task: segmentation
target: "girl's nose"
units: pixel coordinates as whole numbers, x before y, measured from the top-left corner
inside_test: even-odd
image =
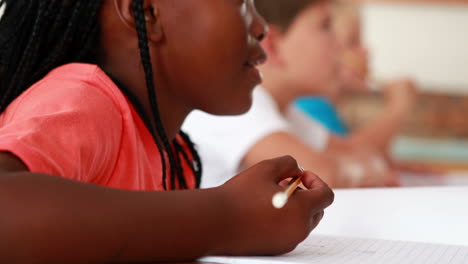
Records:
[[[253,7],[253,12],[254,18],[251,29],[252,33],[253,36],[260,42],[265,38],[268,33],[268,25],[264,18],[256,11],[255,7]]]

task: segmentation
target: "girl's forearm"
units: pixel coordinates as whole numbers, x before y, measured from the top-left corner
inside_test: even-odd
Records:
[[[230,240],[235,222],[229,206],[220,189],[165,192],[134,192],[111,189],[69,181],[57,177],[23,172],[0,174],[0,263],[87,263],[121,261],[173,261],[192,260],[207,254],[226,253],[227,248],[221,248],[222,242]]]

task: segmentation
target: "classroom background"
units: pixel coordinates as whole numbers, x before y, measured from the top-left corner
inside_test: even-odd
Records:
[[[403,77],[413,79],[418,85],[420,92],[417,105],[400,135],[393,145],[392,150],[393,155],[397,160],[414,161],[435,165],[449,171],[449,177],[445,179],[408,177],[405,185],[423,185],[468,184],[468,120],[465,115],[468,111],[468,0],[346,0],[360,5],[361,9],[364,42],[370,53],[370,79],[379,82]],[[349,93],[339,106],[339,112],[348,126],[352,129],[364,124],[380,113],[384,107],[382,98],[377,90],[374,94],[364,93]],[[0,16],[4,12],[0,9]]]
[[[363,21],[363,37],[370,53],[370,78],[378,82],[404,76],[414,79],[419,85],[420,93],[417,105],[392,149],[394,157],[400,160],[417,161],[436,165],[449,171],[448,176],[444,179],[422,175],[408,175],[403,182],[408,188],[368,190],[346,190],[337,192],[335,203],[327,213],[327,217],[317,229],[315,233],[328,235],[414,241],[431,243],[468,245],[468,229],[466,225],[468,218],[466,211],[468,178],[468,78],[468,0],[347,0],[360,4]],[[373,94],[350,93],[338,109],[350,127],[357,127],[372,119],[383,109],[382,96],[377,92]]]
[[[468,109],[468,0],[349,0],[360,4],[363,21],[363,37],[370,53],[370,78],[378,82],[400,77],[407,77],[416,81],[420,90],[417,105],[392,149],[393,154],[397,160],[418,161],[435,165],[450,171],[451,178],[445,181],[425,179],[414,177],[407,179],[407,185],[434,185],[447,183],[454,184],[468,184],[468,120],[466,116]],[[373,94],[350,93],[340,106],[338,110],[350,127],[357,127],[369,121],[383,109],[382,97],[377,92]]]

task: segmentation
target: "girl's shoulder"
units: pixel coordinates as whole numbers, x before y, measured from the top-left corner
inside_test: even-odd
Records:
[[[80,64],[69,64],[55,69],[41,80],[33,85],[11,103],[0,116],[0,150],[9,151],[21,159],[31,171],[57,175],[71,179],[95,183],[100,175],[107,175],[112,172],[118,156],[123,138],[124,115],[123,108],[119,107],[119,98],[123,96],[108,78],[97,66]]]
[[[32,92],[36,89],[46,96],[52,94],[61,94],[68,95],[68,97],[78,96],[79,97],[91,97],[87,99],[99,99],[105,97],[113,101],[116,106],[127,104],[126,98],[117,86],[105,72],[98,66],[93,64],[77,63],[70,63],[56,68],[35,85],[31,87]]]
[[[97,65],[76,63],[61,66],[53,70],[42,79],[33,85],[22,94],[9,106],[5,112],[6,115],[12,114],[16,115],[27,114],[46,114],[51,112],[64,111],[73,111],[108,112],[113,112],[120,114],[128,105],[124,96],[119,89],[113,82]]]

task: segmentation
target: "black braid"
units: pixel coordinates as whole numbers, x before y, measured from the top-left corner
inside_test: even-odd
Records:
[[[40,2],[35,20],[32,24],[32,32],[30,37],[30,41],[28,41],[26,46],[23,52],[23,56],[21,60],[19,60],[17,70],[12,77],[14,82],[16,82],[18,86],[21,86],[24,81],[21,77],[25,74],[23,73],[29,71],[37,55],[38,40],[37,39],[39,36],[41,25],[44,19],[44,12],[46,11],[45,7],[44,2]],[[10,86],[4,91],[2,100],[0,103],[1,106],[5,105],[5,101],[9,98],[16,97],[19,91],[15,90],[13,86]]]
[[[48,0],[1,0],[1,5],[6,5],[5,12],[0,22],[0,112],[4,111],[7,106],[20,94],[56,67],[72,62],[97,63],[95,54],[99,45],[99,27],[97,13],[101,5],[101,0],[86,1],[78,0]]]
[[[153,132],[153,136],[158,146],[161,156],[163,171],[163,185],[164,189],[168,189],[166,182],[167,182],[166,177],[167,172],[165,152],[167,152],[169,159],[171,171],[171,190],[173,187],[173,175],[178,172],[174,171],[175,165],[175,160],[164,129],[162,128],[162,124],[157,103],[157,99],[154,86],[152,65],[149,50],[147,37],[146,22],[144,15],[143,4],[143,0],[133,0],[132,7],[134,12],[136,28],[138,36],[141,61],[144,68],[148,93],[151,106],[155,121],[157,132],[157,134]],[[152,131],[154,129],[150,126]]]
[[[5,11],[0,20],[0,114],[19,95],[54,69],[62,65],[73,62],[97,64],[96,58],[99,46],[99,32],[98,13],[103,0],[0,0],[0,8],[4,7]],[[197,186],[200,186],[201,172],[201,163],[193,144],[186,134],[181,133],[183,139],[188,145],[195,161],[195,165],[190,161],[188,153],[175,140],[170,144],[163,127],[158,109],[156,94],[153,79],[153,74],[148,45],[142,0],[134,0],[133,4],[142,62],[145,72],[151,106],[155,118],[156,132],[150,124],[149,128],[161,154],[163,170],[163,184],[165,189],[169,189],[166,183],[166,152],[169,159],[171,176],[170,181],[170,189],[174,189],[176,180],[178,180],[180,188],[187,188],[181,164],[181,157],[190,164],[196,177]]]
[[[143,4],[143,0],[133,0],[132,7],[134,12],[136,28],[138,35],[140,52],[143,68],[144,68],[150,103],[155,120],[156,129],[158,134],[154,135],[156,142],[162,141],[163,148],[159,148],[165,150],[169,159],[170,169],[170,190],[175,188],[176,177],[180,188],[187,188],[187,186],[183,172],[182,163],[179,153],[181,154],[190,166],[196,178],[196,185],[200,187],[201,177],[201,163],[198,155],[192,143],[186,134],[180,133],[183,139],[189,147],[193,157],[196,159],[196,169],[183,149],[176,140],[173,140],[171,147],[164,128],[161,119],[157,102],[157,96],[155,90],[153,72],[150,53],[148,45],[146,22],[144,15]],[[163,180],[164,188],[167,189],[166,182],[166,170],[164,166],[163,172],[164,176]],[[163,166],[165,165],[165,156],[161,154]]]
[[[176,145],[178,149],[177,155],[181,154],[184,158],[187,163],[190,164],[191,169],[195,176],[197,185],[198,186],[195,187],[200,188],[201,180],[202,178],[203,168],[200,156],[195,148],[195,144],[193,143],[188,135],[182,131],[180,131],[180,135],[186,144],[189,148],[189,150],[192,155],[193,159],[193,164],[191,161],[188,155],[188,154],[184,148],[181,148],[179,144]]]
[[[181,157],[179,154],[178,156],[180,144],[176,141],[178,140],[174,140],[172,143],[173,150],[171,151],[175,154],[174,155],[176,161],[176,165],[178,165],[177,171],[178,170],[183,170],[181,166],[182,162]],[[179,185],[182,186],[187,186],[187,184],[184,177],[179,177]]]

